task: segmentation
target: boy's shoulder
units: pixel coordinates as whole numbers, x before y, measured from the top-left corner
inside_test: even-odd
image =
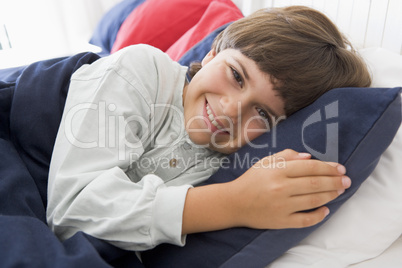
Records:
[[[178,72],[184,67],[172,60],[166,53],[155,47],[144,44],[138,44],[136,45],[128,46],[118,51],[111,55],[112,59],[109,63],[109,67],[122,74],[135,73],[141,77],[152,77],[169,74],[173,75]]]
[[[160,62],[167,64],[174,64],[173,60],[165,53],[159,49],[155,47],[145,44],[138,44],[136,45],[132,45],[124,48],[118,51],[111,55],[118,62],[123,64],[144,63],[158,64]]]
[[[100,77],[112,72],[118,73],[122,77],[133,79],[152,77],[159,74],[163,70],[173,70],[177,68],[180,68],[178,63],[173,61],[168,55],[159,49],[149,45],[143,44],[139,44],[137,45],[132,45],[124,48],[112,54],[102,58],[89,65],[83,66],[86,68],[80,68],[80,70],[74,74],[74,79],[83,79],[89,77]]]
[[[125,55],[134,55],[136,54],[140,56],[141,55],[149,55],[160,56],[165,54],[164,52],[157,48],[153,46],[146,44],[134,44],[136,45],[131,45],[121,49],[113,54],[111,55],[120,55],[118,54]]]

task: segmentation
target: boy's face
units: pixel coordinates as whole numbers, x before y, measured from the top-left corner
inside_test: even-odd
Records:
[[[227,154],[233,152],[270,129],[278,122],[279,118],[285,115],[284,102],[273,89],[273,86],[268,75],[259,70],[255,62],[234,49],[227,49],[217,54],[212,49],[202,62],[203,68],[198,72],[184,89],[183,97],[185,126],[190,138],[194,143],[207,146],[216,151]]]

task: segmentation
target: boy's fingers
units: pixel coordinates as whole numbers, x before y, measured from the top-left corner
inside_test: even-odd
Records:
[[[266,158],[270,161],[276,160],[276,161],[280,160],[281,161],[288,161],[297,160],[310,159],[311,155],[307,153],[300,153],[291,149],[287,149],[272,155]]]
[[[311,176],[338,176],[343,175],[347,172],[343,165],[334,163],[330,163],[317,160],[313,160],[307,159],[309,160],[295,161],[290,161],[286,162],[286,173],[288,177],[294,177],[292,178]]]
[[[317,208],[322,206],[333,200],[339,196],[339,192],[337,191],[328,191],[330,192],[325,192],[312,194],[302,195],[292,197],[292,206],[295,212],[296,211],[305,211]]]
[[[330,212],[328,208],[326,207],[321,207],[309,212],[299,212],[293,213],[290,217],[289,221],[292,226],[289,227],[294,228],[300,228],[309,227],[319,223],[320,222],[325,219],[325,218]]]
[[[290,182],[293,187],[289,188],[290,194],[294,196],[321,192],[336,191],[341,191],[350,187],[351,181],[349,177],[342,175],[344,176],[311,176],[299,178],[293,178]]]

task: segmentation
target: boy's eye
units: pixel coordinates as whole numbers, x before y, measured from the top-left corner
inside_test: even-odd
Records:
[[[268,119],[269,118],[269,114],[267,112],[260,108],[256,108],[258,113],[259,113],[259,115],[265,119]]]
[[[230,67],[232,71],[233,77],[235,80],[240,86],[241,87],[243,87],[243,80],[240,74],[232,67]]]
[[[266,120],[269,126],[272,126],[271,123],[272,118],[271,117],[269,113],[264,110],[260,108],[256,108],[259,115],[265,120]]]

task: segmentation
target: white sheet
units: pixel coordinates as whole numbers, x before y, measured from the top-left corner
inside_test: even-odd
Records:
[[[393,244],[380,255],[378,257],[359,263],[360,264],[351,265],[350,268],[398,268],[402,267],[402,255],[401,257],[402,249],[402,236],[400,236]]]

